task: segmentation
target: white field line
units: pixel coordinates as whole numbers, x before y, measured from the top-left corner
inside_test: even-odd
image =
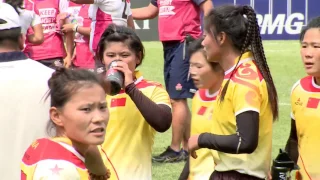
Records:
[[[292,104],[288,103],[284,103],[280,102],[279,105],[282,106],[290,106]]]

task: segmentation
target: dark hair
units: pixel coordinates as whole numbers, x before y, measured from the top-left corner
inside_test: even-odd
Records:
[[[236,65],[237,66],[243,54],[250,49],[252,51],[256,63],[258,68],[266,82],[268,93],[269,102],[271,106],[274,121],[278,118],[278,98],[276,89],[268,66],[265,55],[260,34],[260,31],[255,12],[251,6],[246,6],[225,5],[212,9],[205,19],[205,27],[206,31],[210,32],[216,37],[217,33],[224,32],[232,43],[235,48],[241,52],[239,59]],[[222,90],[221,93],[220,101],[223,101],[230,81],[237,68],[236,67],[231,74],[231,76]]]
[[[24,9],[23,6],[23,0],[5,0],[5,3],[10,4],[15,10],[19,15],[20,13],[18,9]]]
[[[315,18],[314,18],[309,22],[305,28],[304,27],[300,34],[300,42],[302,42],[304,38],[305,34],[309,29],[316,28],[320,28],[320,16]]]
[[[21,35],[21,29],[19,26],[18,28],[14,28],[10,29],[0,30],[0,46],[4,46],[6,47],[11,46],[15,46],[19,47],[19,42]],[[8,23],[5,20],[1,19],[0,20],[0,25],[3,24]],[[14,48],[16,47],[12,47]]]
[[[102,86],[102,82],[98,77],[96,74],[87,70],[74,70],[58,67],[51,77],[48,81],[49,90],[48,94],[46,98],[50,96],[51,102],[51,107],[62,108],[70,99],[74,93],[82,87],[91,86],[94,84],[97,84]],[[47,125],[47,133],[52,136],[52,130],[56,127],[54,123],[50,120]]]
[[[206,57],[206,55],[204,49],[204,45],[203,47],[202,42],[204,38],[202,37],[200,38],[195,40],[191,43],[188,46],[188,52],[190,56],[190,57],[195,53],[200,51],[202,52],[204,57]],[[215,62],[209,62],[207,61],[214,72],[221,72],[219,73],[224,74],[224,72],[222,68],[219,63]]]
[[[145,54],[145,50],[141,40],[140,39],[134,31],[130,28],[123,26],[119,26],[114,24],[110,24],[107,29],[106,29],[102,35],[98,44],[96,55],[97,56],[97,60],[103,63],[103,53],[108,43],[113,42],[120,42],[125,43],[128,45],[129,49],[135,52],[136,56],[140,58],[141,62],[135,66],[137,67],[141,64]]]

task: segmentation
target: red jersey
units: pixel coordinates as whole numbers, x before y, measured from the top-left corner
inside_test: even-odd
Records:
[[[76,44],[76,48],[75,49],[76,55],[74,61],[73,59],[73,63],[76,67],[83,68],[94,68],[95,66],[94,58],[93,54],[90,50],[89,44],[90,40],[90,38],[91,37],[82,35],[79,33],[75,33],[75,38],[74,40]],[[90,19],[88,14],[89,8],[90,5],[88,4],[79,5],[72,2],[69,2],[69,6],[67,11],[69,15],[68,22],[68,23],[77,24],[82,27],[90,27],[91,23],[91,19]]]
[[[31,6],[35,6],[38,8],[34,9],[40,16],[43,28],[44,38],[44,42],[40,45],[32,45],[30,42],[26,41],[26,46],[24,51],[31,59],[36,60],[42,60],[54,58],[65,58],[66,54],[64,46],[62,34],[60,32],[60,28],[59,21],[57,18],[58,14],[62,13],[67,11],[68,5],[68,0],[29,0],[24,2],[32,4]],[[33,34],[32,29],[29,29],[27,34]]]
[[[151,3],[158,7],[159,11],[158,18],[158,28],[160,41],[172,41],[174,40],[183,41],[186,35],[189,34],[194,38],[198,38],[202,34],[200,24],[201,24],[200,19],[200,4],[206,0],[152,0]]]
[[[84,157],[73,148],[70,140],[66,138],[56,138],[50,139],[42,138],[44,139],[39,139],[32,143],[25,153],[22,160],[21,167],[21,180],[34,179],[44,179],[48,178],[59,179],[70,179],[75,180],[90,179],[84,162],[85,161]],[[112,165],[105,153],[102,153],[104,162],[106,163],[106,165],[111,172],[111,176],[117,177],[117,173],[113,170]]]

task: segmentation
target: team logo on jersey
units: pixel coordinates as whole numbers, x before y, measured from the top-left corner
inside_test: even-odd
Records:
[[[295,103],[295,105],[302,106],[303,103],[301,101],[299,97],[298,99]]]
[[[50,169],[51,170],[53,175],[59,175],[60,171],[64,169],[60,168],[59,168],[57,164],[56,164],[54,168]]]
[[[176,88],[177,91],[181,91],[182,89],[182,85],[179,83],[178,83],[175,88]]]

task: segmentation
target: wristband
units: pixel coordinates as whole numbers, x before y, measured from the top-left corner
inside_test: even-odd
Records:
[[[78,26],[78,24],[75,24],[72,29],[73,29],[73,32],[77,32]]]
[[[96,175],[90,172],[89,173],[88,171],[89,175],[90,180],[108,180],[109,179],[111,174],[109,169],[107,169],[107,173],[104,175]]]

